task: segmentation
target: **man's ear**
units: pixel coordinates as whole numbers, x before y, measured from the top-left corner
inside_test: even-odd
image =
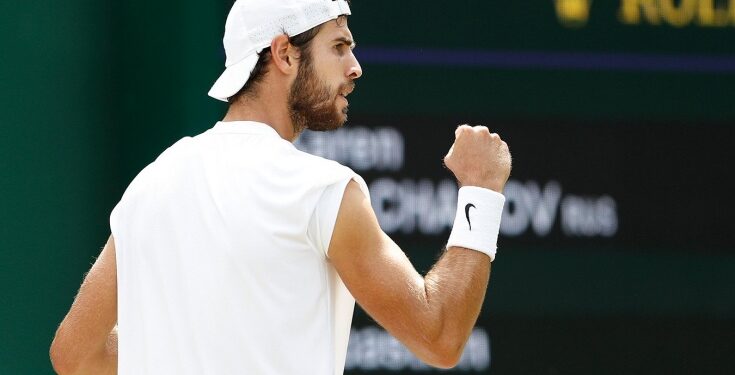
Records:
[[[271,43],[271,48],[272,60],[278,70],[287,75],[297,72],[298,66],[297,62],[299,57],[299,50],[289,42],[289,38],[284,34],[281,34],[273,39]]]

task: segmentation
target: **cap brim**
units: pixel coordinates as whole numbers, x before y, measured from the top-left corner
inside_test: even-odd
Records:
[[[254,53],[249,56],[227,68],[217,80],[209,91],[208,95],[216,99],[227,102],[229,98],[233,96],[240,91],[247,81],[259,58],[258,53]]]

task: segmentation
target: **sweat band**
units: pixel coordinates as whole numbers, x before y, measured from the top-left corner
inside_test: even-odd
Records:
[[[454,246],[461,247],[485,253],[490,257],[491,261],[495,258],[498,236],[505,198],[502,194],[489,189],[472,186],[467,186],[459,188],[457,210],[453,227],[447,244],[447,248]]]

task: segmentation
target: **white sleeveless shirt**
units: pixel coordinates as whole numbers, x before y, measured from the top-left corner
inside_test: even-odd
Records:
[[[369,198],[365,181],[351,170],[335,162],[301,152],[267,125],[254,122],[221,122],[199,136],[184,138],[169,148],[135,178],[112,213],[110,220],[117,251],[118,296],[119,375],[339,374],[343,372],[354,301],[328,260],[327,251],[345,187],[353,178]]]

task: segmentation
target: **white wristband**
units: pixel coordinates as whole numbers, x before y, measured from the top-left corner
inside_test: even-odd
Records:
[[[456,246],[478,251],[487,254],[492,261],[495,257],[500,224],[505,198],[502,194],[489,189],[472,186],[466,186],[459,189],[457,210],[453,227],[446,248]]]

